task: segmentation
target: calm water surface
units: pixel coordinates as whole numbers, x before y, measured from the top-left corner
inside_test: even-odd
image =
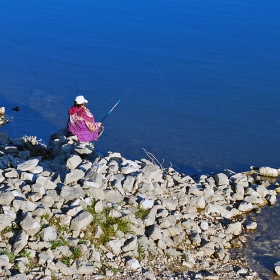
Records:
[[[0,129],[9,133],[11,137],[20,137],[24,135],[36,135],[47,143],[50,135],[65,127],[67,120],[67,110],[71,106],[76,95],[84,95],[89,101],[89,106],[97,120],[101,120],[117,101],[125,95],[121,102],[105,121],[105,132],[95,148],[100,152],[117,151],[127,158],[138,159],[146,156],[143,148],[150,152],[167,167],[171,163],[179,172],[192,173],[221,172],[225,167],[237,172],[248,170],[250,165],[279,167],[280,152],[279,145],[280,116],[279,112],[280,70],[280,2],[275,0],[211,1],[207,0],[185,1],[167,0],[143,1],[92,1],[0,0],[0,106],[5,106],[10,123]],[[15,105],[21,108],[19,112],[11,110]]]
[[[145,157],[144,148],[169,166],[169,162],[181,172],[189,173],[218,172],[225,168],[241,171],[247,170],[250,165],[279,167],[280,150],[278,146],[279,140],[280,117],[278,112],[280,81],[280,57],[279,50],[280,40],[279,1],[167,1],[39,1],[16,1],[0,0],[0,49],[1,53],[0,84],[1,105],[6,107],[10,124],[0,130],[8,131],[11,136],[35,135],[47,142],[50,135],[66,125],[67,110],[72,104],[75,96],[82,94],[89,100],[89,106],[97,120],[101,120],[116,102],[126,93],[120,104],[105,121],[106,132],[96,145],[96,149],[105,153],[109,150],[121,152],[123,156],[133,159]],[[15,105],[22,109],[18,113],[10,110]]]

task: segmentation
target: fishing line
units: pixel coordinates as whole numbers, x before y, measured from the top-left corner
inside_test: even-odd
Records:
[[[132,89],[139,80],[140,79],[136,80],[136,82],[134,82],[134,83],[124,94],[118,101],[105,116],[101,121],[102,124],[103,122],[106,118],[115,108],[121,101]]]
[[[169,91],[164,80],[162,76],[159,68],[155,61],[154,62],[154,63],[157,68],[158,72],[160,76],[164,86],[167,92],[168,96],[170,100],[171,103],[172,101],[173,96],[171,96]]]

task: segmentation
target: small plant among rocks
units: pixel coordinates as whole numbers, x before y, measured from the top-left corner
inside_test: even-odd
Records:
[[[60,246],[67,246],[69,245],[67,240],[62,237],[58,238],[60,239],[50,241],[51,245],[51,248],[52,250],[55,249]]]
[[[6,250],[1,250],[0,253],[0,255],[5,255],[10,259],[8,260],[12,263],[14,263],[15,259],[15,257],[14,253],[9,251],[10,250],[4,249]]]
[[[85,239],[89,240],[92,243],[98,246],[103,245],[111,240],[116,234],[117,230],[121,231],[125,234],[133,232],[130,229],[130,222],[123,217],[117,218],[119,217],[111,217],[110,212],[115,209],[112,207],[108,207],[103,210],[102,213],[96,213],[95,208],[96,201],[93,201],[92,205],[85,210],[92,214],[93,220],[87,229],[85,233]],[[97,238],[94,237],[94,233],[96,233],[98,225],[102,231],[102,234]]]
[[[140,218],[142,220],[149,214],[150,210],[148,209],[139,208],[135,213],[135,217],[138,218]]]
[[[74,247],[73,249],[73,247],[71,248],[72,254],[69,256],[64,256],[62,257],[62,261],[65,265],[70,266],[73,260],[74,261],[75,261],[81,258],[82,256],[82,251],[78,248]]]

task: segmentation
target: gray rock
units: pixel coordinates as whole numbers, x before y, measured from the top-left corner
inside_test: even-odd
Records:
[[[113,239],[115,240],[112,240],[106,243],[105,246],[108,250],[110,250],[113,254],[118,255],[120,254],[122,250],[121,249],[124,244],[124,240],[117,239]]]
[[[172,199],[168,198],[161,198],[163,197],[160,198],[163,206],[165,208],[168,210],[174,211],[175,209],[176,211],[177,206],[175,202]]]
[[[86,194],[94,199],[99,200],[97,199],[104,200],[105,200],[105,193],[103,189],[91,188],[88,189],[84,191],[85,193]],[[110,195],[109,196],[110,198]]]
[[[77,270],[71,267],[69,267],[60,261],[57,261],[56,265],[61,272],[62,274],[67,275],[73,275],[77,273]]]
[[[39,265],[45,265],[48,260],[50,260],[50,257],[48,255],[41,253],[39,253],[38,256],[38,261]]]
[[[261,167],[259,170],[260,175],[262,176],[273,177],[277,177],[278,175],[278,170],[274,168],[268,167]]]
[[[208,242],[202,246],[201,249],[203,252],[205,256],[212,256],[215,252],[215,244],[212,242]]]
[[[57,184],[53,182],[47,177],[39,176],[36,180],[36,184],[38,184],[44,187],[45,190],[51,190],[55,189],[57,185],[55,185]]]
[[[5,177],[8,178],[18,178],[19,176],[18,172],[14,169],[8,169],[5,173]]]
[[[9,277],[9,280],[27,280],[26,274],[24,273],[20,273],[22,274],[17,274],[13,276]]]
[[[274,270],[277,275],[280,275],[280,262],[278,262],[274,264]]]
[[[95,270],[94,266],[91,264],[84,261],[78,261],[77,264],[77,270],[79,274],[93,274]]]
[[[85,173],[81,170],[76,169],[72,171],[71,172],[66,174],[65,181],[64,180],[65,185],[67,185],[77,183],[77,181],[84,177]]]
[[[81,212],[78,216],[73,219],[72,220],[70,225],[70,229],[74,231],[77,231],[86,230],[87,226],[90,224],[93,219],[92,215],[88,212],[84,211],[85,212]]]
[[[248,230],[255,230],[257,227],[257,223],[256,222],[252,222],[248,224],[247,223],[246,228]]]
[[[55,228],[51,226],[48,227],[43,229],[41,233],[41,237],[43,241],[52,241],[57,239],[57,232]]]
[[[10,266],[9,259],[7,255],[0,255],[0,265],[1,269],[3,267],[8,267]]]
[[[220,174],[215,174],[214,178],[216,183],[218,186],[223,185],[227,185],[229,184],[229,180],[226,174],[222,173],[218,173]]]
[[[9,206],[13,200],[14,198],[14,196],[12,192],[8,191],[1,191],[0,194],[0,203],[1,205],[5,205]]]
[[[33,169],[38,165],[39,161],[38,159],[33,159],[26,161],[21,164],[20,163],[17,167],[18,170],[23,171],[29,171]]]
[[[226,230],[226,233],[230,233],[234,235],[238,235],[241,234],[242,230],[242,224],[240,222],[236,222],[236,223],[229,224]]]
[[[139,171],[139,167],[138,164],[130,160],[125,160],[122,164],[123,167],[121,169],[121,173],[124,174],[129,174]]]
[[[276,195],[273,195],[267,194],[265,197],[266,200],[268,201],[269,205],[275,205],[277,201]]]
[[[141,267],[137,259],[133,258],[131,259],[129,259],[126,263],[126,268],[130,270],[134,271]]]
[[[61,190],[60,195],[61,197],[67,200],[73,200],[77,198],[78,198],[83,195],[83,192],[81,188],[76,188],[68,186],[63,186]]]
[[[137,249],[138,242],[136,237],[134,236],[132,236],[132,237],[126,240],[122,249],[123,252],[133,251]]]
[[[154,164],[149,164],[151,165],[146,165],[142,170],[142,171],[146,176],[150,178],[156,182],[157,182],[161,181],[162,177],[162,171],[159,166],[158,166]]]
[[[239,206],[238,209],[243,212],[248,212],[253,210],[254,209],[254,205],[253,207],[252,203],[246,201],[242,201]]]
[[[135,177],[131,176],[126,176],[126,177],[123,183],[123,187],[124,191],[130,193],[132,192],[135,180]]]
[[[122,200],[123,202],[123,195],[121,195],[118,191],[112,190],[105,190],[104,193],[105,195],[104,200],[106,200],[108,202],[116,203],[116,204],[121,202]]]
[[[30,216],[28,214],[20,223],[22,229],[26,231],[28,235],[33,236],[40,230],[41,226],[42,225]]]
[[[80,156],[76,155],[73,155],[67,160],[66,165],[68,169],[73,170],[82,162],[82,158],[81,160]]]
[[[162,235],[161,230],[158,225],[152,225],[151,227],[146,230],[146,232],[147,236],[151,238],[153,240],[158,240],[162,238]]]
[[[13,245],[12,246],[13,253],[16,255],[21,251],[22,251],[27,244],[28,239],[28,235],[24,230],[20,230],[17,234]]]
[[[156,217],[157,211],[158,211],[157,207],[153,207],[150,211],[148,215],[144,218],[144,225],[147,227],[153,225],[154,225]]]
[[[37,206],[36,204],[28,200],[21,198],[17,198],[13,200],[13,206],[16,210],[20,210],[19,209],[25,212],[31,212],[35,210]]]
[[[1,231],[6,228],[6,227],[11,226],[12,221],[16,220],[14,219],[16,218],[11,215],[7,214],[0,214],[0,231]]]

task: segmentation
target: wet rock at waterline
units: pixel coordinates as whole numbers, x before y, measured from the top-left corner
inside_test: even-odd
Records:
[[[4,124],[9,122],[9,120],[5,118],[5,111],[6,113],[5,107],[0,107],[0,126],[3,126]]]
[[[146,159],[134,161],[125,159],[118,153],[109,152],[105,155],[99,154],[91,143],[78,143],[75,137],[66,138],[62,131],[52,136],[48,146],[37,145],[35,137],[25,138],[23,142],[24,152],[15,146],[11,154],[5,146],[0,151],[0,184],[1,220],[0,261],[9,273],[20,273],[29,277],[36,275],[37,279],[47,279],[51,275],[58,277],[65,275],[75,278],[85,275],[100,277],[103,272],[107,277],[118,272],[123,274],[136,273],[144,278],[144,273],[154,275],[156,267],[161,267],[160,263],[176,262],[186,270],[207,271],[214,277],[216,267],[231,265],[229,250],[232,246],[242,246],[242,233],[246,230],[256,230],[257,224],[247,222],[243,214],[268,204],[273,205],[276,200],[277,191],[267,190],[265,182],[253,180],[259,175],[258,171],[236,174],[230,170],[214,175],[202,175],[198,178],[176,172],[173,168],[163,169]],[[238,270],[228,270],[237,277],[242,274],[253,279],[256,275],[247,267],[242,267]],[[20,141],[10,139],[11,145]]]

